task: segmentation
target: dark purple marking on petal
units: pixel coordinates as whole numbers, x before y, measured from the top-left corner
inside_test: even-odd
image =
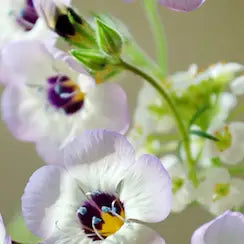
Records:
[[[83,107],[84,103],[84,101],[80,101],[80,102],[71,103],[71,104],[66,106],[64,109],[66,113],[66,114],[71,115],[77,112]]]
[[[33,1],[31,0],[26,0],[26,2],[25,6],[21,11],[20,13],[16,18],[17,23],[22,26],[22,28],[26,31],[30,31],[34,26],[38,18],[38,16],[33,4]]]
[[[124,206],[122,202],[115,196],[111,194],[101,192],[97,192],[91,195],[91,199],[84,202],[82,206],[84,208],[86,208],[85,214],[77,213],[77,215],[82,225],[84,232],[89,235],[90,234],[94,234],[92,224],[92,220],[94,216],[97,218],[101,219],[101,223],[95,224],[95,226],[97,230],[101,230],[104,223],[101,216],[101,208],[105,206],[109,208],[112,208],[113,202],[118,214],[120,214],[122,210],[123,212],[124,210]],[[100,240],[100,239],[96,234],[92,236],[89,236],[93,241]],[[106,239],[106,236],[101,236],[105,239]]]
[[[64,75],[56,75],[58,76],[53,76],[48,78],[47,81],[48,85],[47,96],[49,103],[58,109],[63,109],[63,110],[67,115],[71,115],[77,112],[83,107],[84,103],[84,98],[78,86],[66,76]]]

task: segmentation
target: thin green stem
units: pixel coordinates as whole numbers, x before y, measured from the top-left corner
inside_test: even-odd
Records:
[[[244,173],[244,167],[231,167],[229,168],[228,169],[228,170],[231,175],[242,174]]]
[[[167,70],[167,57],[166,46],[166,42],[164,34],[164,30],[159,14],[157,10],[158,8],[158,4],[156,0],[143,0],[144,7],[146,12],[149,23],[154,37],[156,49],[157,59],[159,65],[163,76],[166,76]]]
[[[190,139],[188,133],[174,104],[168,93],[162,88],[156,80],[146,73],[138,68],[132,65],[121,59],[121,64],[126,70],[130,71],[146,80],[149,83],[154,87],[167,103],[171,110],[173,115],[180,134],[181,135],[184,148],[186,155],[186,159],[188,171],[188,177],[196,187],[198,184],[198,180],[196,174],[195,167],[195,163],[193,159],[192,159],[190,147]]]

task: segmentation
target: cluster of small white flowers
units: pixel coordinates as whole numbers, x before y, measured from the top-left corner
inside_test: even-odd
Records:
[[[181,148],[177,155],[167,153],[168,146],[173,146],[172,150],[176,150],[178,139],[170,136],[174,133],[174,124],[171,122],[172,118],[164,111],[155,111],[153,106],[163,107],[164,103],[157,94],[146,83],[139,95],[138,104],[136,111],[134,127],[129,132],[128,137],[135,147],[140,151],[152,153],[162,157],[161,160],[168,171],[172,179],[173,201],[172,212],[179,212],[185,209],[185,207],[194,202],[202,205],[215,215],[220,214],[229,209],[241,209],[244,205],[244,181],[240,178],[234,177],[231,173],[239,168],[242,174],[243,171],[241,167],[236,168],[244,161],[244,123],[240,121],[230,121],[232,115],[242,105],[237,103],[238,97],[244,94],[242,91],[244,83],[243,76],[239,76],[244,69],[243,65],[235,63],[218,63],[210,67],[204,71],[198,71],[197,65],[191,65],[187,71],[178,72],[169,77],[166,81],[169,90],[180,98],[189,92],[190,99],[194,99],[194,88],[205,89],[207,83],[218,86],[221,82],[221,91],[218,95],[212,94],[212,102],[205,111],[212,110],[211,118],[205,128],[204,135],[191,134],[191,146],[192,154],[196,161],[199,178],[199,182],[198,187],[194,187],[188,177],[187,168],[184,163],[185,159],[184,151]],[[201,124],[203,124],[205,117],[204,110],[201,118],[201,114],[196,122],[190,126],[192,131],[201,131]],[[224,91],[224,88],[230,86],[230,91]],[[154,94],[149,96],[145,100],[146,94]],[[214,138],[205,138],[210,135]],[[203,105],[199,103],[199,108]]]

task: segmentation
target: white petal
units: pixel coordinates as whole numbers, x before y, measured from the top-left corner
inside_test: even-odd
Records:
[[[169,176],[159,159],[153,156],[147,155],[143,155],[138,159],[131,172],[126,177],[123,181],[120,198],[124,204],[125,208],[125,213],[127,218],[136,219],[147,222],[157,222],[161,221],[167,217],[170,211],[171,207],[171,199],[172,195],[171,190],[171,181]]]
[[[10,84],[4,91],[2,97],[1,105],[2,111],[2,118],[13,135],[17,138],[21,140],[29,141],[33,141],[37,138],[41,136],[43,132],[43,127],[45,124],[45,119],[39,116],[41,106],[40,99],[39,100],[37,92],[36,95],[29,92],[29,90],[25,88],[23,84],[14,85]]]
[[[191,244],[207,244],[204,239],[204,236],[207,229],[212,223],[213,221],[210,222],[205,224],[200,227],[196,230],[194,232],[191,239]]]
[[[177,156],[170,154],[169,154],[162,157],[161,160],[163,164],[163,165],[168,172],[171,178],[172,177],[180,177],[185,179],[186,177],[185,172],[183,165],[179,160]]]
[[[230,176],[228,172],[225,168],[210,168],[204,172],[205,180],[202,182],[201,182],[196,191],[197,200],[202,204],[208,207],[212,204],[213,190],[214,186],[217,184],[227,184],[231,182],[231,180]]]
[[[103,130],[95,130],[93,131],[86,131],[80,136],[74,139],[73,141],[63,148],[64,152],[64,159],[66,167],[77,166],[78,169],[80,165],[87,164],[81,170],[72,169],[72,175],[81,180],[86,185],[89,187],[90,191],[98,191],[98,190],[110,192],[115,192],[117,186],[124,177],[128,170],[135,162],[135,154],[134,150],[125,137],[117,133]]]
[[[221,160],[225,163],[231,165],[239,163],[244,157],[244,153],[243,149],[244,143],[244,123],[242,122],[233,122],[229,124],[229,130],[232,136],[231,141],[231,147],[219,154]]]
[[[243,95],[244,93],[244,76],[241,76],[237,78],[231,82],[231,89],[234,94],[239,95]]]
[[[118,131],[124,134],[128,130],[129,124],[129,115],[126,95],[124,91],[116,84],[104,83],[89,91],[86,98],[86,103],[85,105],[88,112],[85,124],[86,129],[92,129],[105,128],[111,130]]]
[[[218,244],[242,244],[244,239],[244,215],[240,213],[232,213],[228,212],[221,217],[217,218],[217,220],[209,226],[205,234],[205,239],[207,244],[215,243]]]
[[[0,215],[0,243],[3,244],[10,244],[12,243],[10,237],[8,236],[6,236],[6,232],[5,228],[1,214]]]
[[[191,11],[201,6],[205,1],[206,0],[159,0],[160,3],[166,7],[167,7],[173,10],[187,12]]]
[[[27,227],[36,235],[44,239],[49,237],[53,232],[58,230],[64,226],[69,226],[72,231],[77,231],[81,232],[80,227],[76,218],[76,212],[82,202],[85,199],[76,182],[71,178],[69,173],[60,167],[52,166],[44,166],[36,171],[31,177],[25,189],[25,191],[22,197],[22,211]]]
[[[242,244],[244,239],[244,215],[240,213],[227,211],[222,215],[218,217],[212,221],[204,225],[197,230],[195,232],[192,237],[191,244],[231,244],[229,243],[236,244]]]
[[[103,244],[118,244],[116,243],[127,244],[165,244],[165,242],[163,238],[157,233],[151,229],[143,225],[135,223],[127,223],[122,226],[120,230],[113,235],[109,236],[106,240],[102,241]]]
[[[33,85],[38,84],[42,85],[44,81],[45,82],[47,78],[51,76],[54,72],[52,68],[52,62],[53,62],[52,58],[45,48],[45,47],[42,43],[38,41],[26,40],[16,41],[12,42],[6,46],[2,51],[1,61],[3,66],[7,71],[3,74],[6,76],[0,79],[4,79],[4,83],[19,83],[23,81]]]

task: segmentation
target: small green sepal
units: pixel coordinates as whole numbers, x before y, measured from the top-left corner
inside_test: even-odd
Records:
[[[108,55],[113,56],[117,56],[121,53],[123,42],[121,35],[115,30],[111,27],[106,24],[99,19],[96,19],[97,35],[97,42],[99,47],[102,51]]]
[[[219,139],[212,135],[207,133],[208,132],[206,132],[199,130],[190,130],[189,132],[190,134],[198,136],[204,138],[217,142],[219,141]]]
[[[79,61],[90,70],[93,71],[99,71],[104,70],[108,63],[108,62],[107,58],[103,54],[96,50],[86,49],[73,49],[75,50],[71,50],[71,54]]]

